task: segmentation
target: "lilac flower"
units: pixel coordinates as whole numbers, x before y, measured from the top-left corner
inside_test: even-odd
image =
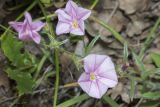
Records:
[[[36,21],[32,22],[32,20],[31,15],[27,12],[25,12],[25,20],[22,22],[18,22],[12,21],[8,23],[18,32],[19,38],[21,40],[26,41],[30,41],[32,40],[38,44],[40,43],[41,38],[39,34],[38,35],[38,31],[40,31],[45,24],[44,23],[40,21]]]
[[[76,4],[71,0],[69,0],[66,5],[65,9],[58,9],[56,12],[56,13],[58,16],[58,21],[59,19],[56,29],[56,34],[58,35],[66,33],[71,33],[77,35],[84,35],[85,30],[84,21],[85,20],[90,16],[91,12],[90,10],[82,8],[83,7],[78,7],[77,4]]]
[[[103,55],[98,55],[93,54],[86,56],[84,59],[84,67],[85,71],[80,77],[78,81],[78,83],[83,90],[90,96],[96,98],[101,98],[106,92],[108,88],[113,87],[117,84],[118,81],[117,76],[116,74],[114,65],[110,58],[110,57]]]

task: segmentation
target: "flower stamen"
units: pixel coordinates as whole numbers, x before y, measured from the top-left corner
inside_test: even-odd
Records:
[[[79,27],[77,19],[76,21],[75,19],[72,23],[72,27],[76,29],[77,28]]]
[[[96,78],[95,74],[94,73],[90,73],[90,80],[95,80]]]

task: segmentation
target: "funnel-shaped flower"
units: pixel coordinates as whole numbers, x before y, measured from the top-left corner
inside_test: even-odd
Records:
[[[66,33],[71,33],[77,35],[84,35],[85,30],[84,21],[85,20],[90,16],[91,12],[90,10],[82,8],[83,7],[78,7],[77,4],[76,4],[71,0],[69,0],[66,5],[65,9],[58,9],[56,12],[56,13],[58,16],[58,23],[56,29],[56,34],[58,35]]]
[[[116,74],[114,65],[110,58],[110,57],[103,55],[99,55],[91,54],[84,58],[84,67],[85,71],[80,77],[78,81],[79,84],[82,89],[90,96],[96,98],[101,98],[106,92],[108,88],[114,87],[117,83],[118,81],[117,76]]]
[[[27,12],[25,12],[25,20],[22,22],[18,22],[12,21],[8,23],[18,32],[19,38],[21,40],[26,41],[30,41],[32,40],[38,44],[40,43],[41,38],[39,34],[38,33],[45,24],[44,23],[40,21],[36,21],[32,22],[32,20],[31,15]]]

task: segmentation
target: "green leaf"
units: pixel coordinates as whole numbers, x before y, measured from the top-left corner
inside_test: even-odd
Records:
[[[59,107],[70,107],[70,106],[85,100],[89,98],[90,98],[87,94],[83,94],[83,95],[78,96],[64,102],[56,106]]]
[[[86,48],[85,51],[86,56],[88,53],[89,55],[89,53],[93,47],[94,45],[100,37],[100,35],[96,36],[95,37]]]
[[[11,79],[15,80],[17,84],[17,88],[19,92],[20,95],[22,95],[26,93],[31,93],[34,85],[35,83],[32,78],[31,74],[27,72],[22,72],[14,70],[8,69],[6,70],[8,71],[6,71],[8,75]]]
[[[131,86],[130,93],[130,97],[132,102],[135,94],[135,87],[136,83],[135,85],[136,82],[134,77],[130,76],[129,75],[130,81],[130,88]]]
[[[141,71],[144,72],[145,70],[144,64],[142,62],[139,57],[140,56],[138,56],[134,53],[132,53],[136,64]]]
[[[158,92],[149,92],[142,94],[142,97],[146,99],[155,100],[156,100],[160,99],[160,91],[156,91]]]
[[[138,107],[158,107],[159,103],[158,101],[148,101],[144,103],[139,105]]]
[[[22,55],[20,51],[23,46],[22,42],[18,41],[12,34],[8,33],[7,34],[2,36],[1,41],[1,46],[4,53],[7,58],[16,66],[22,66],[24,64],[23,59],[24,59],[24,55],[23,54]]]
[[[151,56],[152,60],[153,60],[157,67],[160,67],[160,54],[156,53],[152,53]]]
[[[146,70],[142,61],[141,61],[139,56],[138,56],[134,53],[132,53],[134,59],[137,66],[141,72],[140,72],[142,79],[145,79],[148,75],[146,74],[148,74]]]
[[[107,95],[105,95],[104,97],[103,95],[103,100],[107,103],[112,107],[119,107],[119,105],[111,98]]]
[[[128,61],[128,54],[129,56],[128,51],[128,47],[127,43],[124,43],[123,54],[124,61],[128,62],[126,61]]]

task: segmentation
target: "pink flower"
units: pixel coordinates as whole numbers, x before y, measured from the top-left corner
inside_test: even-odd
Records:
[[[56,34],[58,35],[66,33],[71,33],[77,35],[84,35],[85,29],[84,20],[85,20],[90,16],[91,12],[90,10],[82,8],[83,7],[78,7],[77,4],[76,4],[71,0],[69,0],[66,5],[65,9],[58,9],[56,12],[56,13],[58,16],[58,21],[59,19],[56,29]]]
[[[12,21],[8,23],[18,32],[19,38],[21,40],[26,41],[30,41],[32,40],[38,44],[40,43],[41,38],[39,34],[38,35],[38,31],[40,31],[45,24],[44,23],[40,21],[36,21],[32,22],[32,20],[31,15],[27,12],[25,12],[25,20],[22,22],[18,22]]]
[[[78,83],[83,90],[90,96],[96,98],[100,98],[106,93],[107,89],[111,87],[115,87],[115,86],[118,82],[117,76],[116,74],[114,65],[112,61],[109,56],[102,55],[98,55],[93,54],[86,56],[84,59],[84,67],[85,71],[80,77],[78,81]]]

